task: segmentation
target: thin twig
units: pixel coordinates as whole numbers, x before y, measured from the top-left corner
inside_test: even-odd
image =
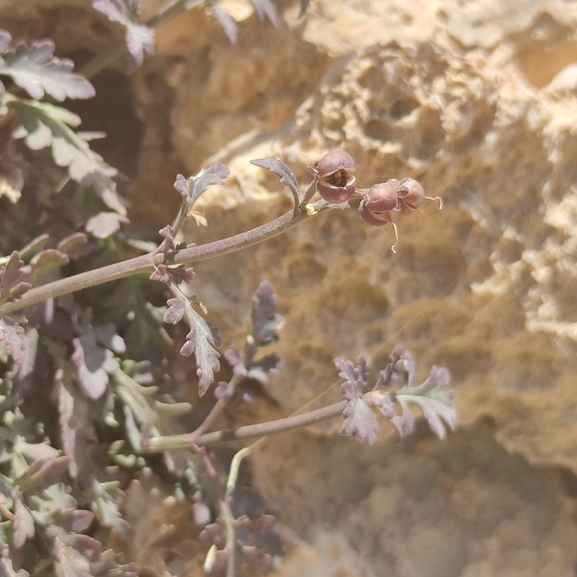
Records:
[[[346,399],[334,404],[309,412],[263,423],[244,426],[234,429],[227,429],[203,434],[194,442],[199,446],[205,446],[234,441],[253,439],[312,425],[341,415],[347,404]],[[171,450],[191,450],[190,433],[174,435],[151,438],[147,447],[143,449],[142,454],[153,454]]]
[[[319,210],[295,214],[292,210],[269,222],[245,232],[206,244],[160,254],[151,253],[82,273],[31,289],[16,301],[3,304],[0,308],[0,313],[7,314],[44,301],[95,286],[141,273],[151,272],[154,266],[166,262],[171,265],[188,264],[228,254],[257,244],[282,233],[288,229],[318,213],[329,208],[325,203]]]

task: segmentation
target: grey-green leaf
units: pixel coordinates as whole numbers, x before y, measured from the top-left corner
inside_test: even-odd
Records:
[[[46,94],[61,102],[67,98],[78,99],[92,98],[95,94],[94,86],[83,76],[73,72],[73,62],[67,59],[60,59],[53,56],[54,50],[54,43],[49,39],[43,39],[32,43],[29,48],[25,42],[19,42],[5,60],[5,66],[0,70],[1,74],[11,76],[15,83],[29,93],[32,98],[39,100]]]

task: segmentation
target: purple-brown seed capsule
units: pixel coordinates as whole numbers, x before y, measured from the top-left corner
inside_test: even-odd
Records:
[[[422,186],[414,179],[406,177],[400,180],[396,188],[399,204],[399,212],[403,215],[408,215],[413,213],[417,209],[418,205],[425,197]]]
[[[354,161],[350,155],[343,151],[331,151],[323,156],[319,161],[315,162],[313,168],[318,179],[317,186],[317,190],[323,199],[332,204],[339,204],[348,201],[354,193],[356,188],[355,184],[356,180],[354,175],[355,167]]]
[[[394,185],[391,185],[390,180],[389,182],[376,184],[371,187],[363,200],[369,211],[374,212],[391,211],[397,209],[398,201],[397,192]]]

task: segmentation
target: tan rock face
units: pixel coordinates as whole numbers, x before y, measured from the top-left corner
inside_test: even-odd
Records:
[[[366,48],[336,64],[325,76],[317,92],[300,107],[291,123],[266,141],[242,142],[242,153],[225,153],[238,182],[206,198],[208,219],[222,233],[245,225],[248,213],[262,220],[262,200],[270,177],[247,165],[247,158],[278,155],[286,159],[304,180],[306,167],[328,149],[345,148],[356,160],[358,185],[365,186],[394,177],[412,176],[422,182],[428,195],[443,198],[443,210],[433,202],[424,205],[422,213],[397,219],[400,240],[395,255],[389,249],[394,241],[391,227],[371,229],[352,211],[335,210],[246,255],[198,266],[198,288],[209,281],[208,303],[214,290],[232,311],[239,299],[246,303],[259,278],[266,275],[277,288],[287,321],[278,350],[287,366],[271,383],[269,392],[291,412],[335,383],[334,357],[367,354],[378,369],[395,345],[401,343],[415,354],[424,374],[433,363],[447,366],[455,376],[464,422],[488,414],[496,420],[499,434],[512,447],[529,452],[533,459],[551,459],[550,435],[574,436],[573,424],[563,419],[555,427],[523,429],[502,407],[513,399],[537,422],[543,419],[543,402],[566,414],[575,362],[567,352],[573,348],[573,337],[554,329],[555,322],[572,317],[574,304],[564,283],[554,290],[552,282],[570,268],[559,256],[571,250],[571,226],[556,226],[549,214],[558,214],[574,194],[556,168],[561,156],[550,130],[551,110],[517,74],[496,69],[478,55],[459,56],[431,44]],[[287,203],[282,195],[268,199],[265,211],[279,211]],[[556,454],[556,460],[573,465],[573,449]]]

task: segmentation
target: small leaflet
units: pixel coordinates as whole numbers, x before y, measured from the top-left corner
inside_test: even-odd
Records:
[[[21,260],[20,255],[16,250],[11,255],[5,267],[0,270],[0,304],[2,304],[9,300],[11,291],[15,288],[24,274],[29,272],[29,268],[25,266],[23,261]]]
[[[35,532],[34,520],[28,509],[20,498],[18,488],[16,488],[14,492],[14,515],[15,513],[14,526],[13,543],[15,548],[19,549],[23,546],[27,539],[30,539],[34,536]]]
[[[18,366],[23,367],[26,359],[24,353],[26,346],[24,338],[24,328],[20,326],[9,317],[0,314],[0,342],[4,340],[8,352]]]
[[[207,169],[203,169],[196,175],[187,179],[182,175],[178,173],[174,186],[177,191],[186,199],[188,204],[192,206],[201,195],[211,186],[217,184],[224,184],[224,180],[229,176],[230,172],[229,168],[225,165],[221,163],[216,163]]]
[[[299,189],[298,182],[294,173],[286,164],[277,157],[271,157],[252,160],[249,162],[254,165],[268,170],[280,178],[281,183],[289,188],[293,196],[295,206],[299,206]]]
[[[375,416],[362,397],[368,385],[368,369],[365,358],[360,356],[356,367],[352,362],[339,358],[335,359],[335,364],[339,371],[339,376],[346,380],[341,386],[342,395],[349,401],[343,412],[345,418],[340,433],[347,436],[356,436],[370,444],[374,443],[376,439],[376,434],[379,429],[378,423]]]
[[[179,322],[183,318],[186,308],[186,303],[180,298],[172,298],[167,300],[168,307],[164,314],[163,318],[163,322],[170,324],[175,324]]]

